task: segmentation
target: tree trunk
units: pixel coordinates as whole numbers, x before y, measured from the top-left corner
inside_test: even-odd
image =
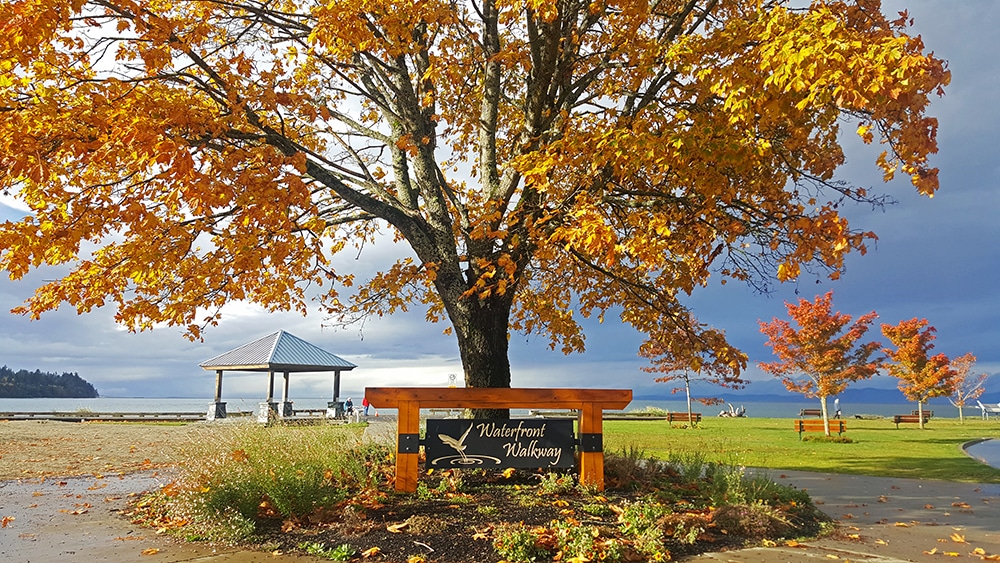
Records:
[[[923,401],[918,401],[918,423],[920,430],[925,428],[924,422],[923,409]]]
[[[456,334],[463,366],[466,386],[476,388],[509,388],[511,384],[511,374],[508,354],[509,346],[509,299],[471,300],[463,308],[467,314],[463,320],[452,319]],[[509,409],[470,409],[472,418],[509,418]]]
[[[827,403],[827,398],[825,395],[819,397],[820,401],[822,418],[823,418],[824,428],[824,432],[827,437],[831,436]]]
[[[958,407],[960,422],[962,424],[964,424],[963,405],[959,405]]]
[[[691,399],[690,389],[690,385],[688,377],[685,371],[685,388],[687,399],[687,410],[689,417],[689,425],[693,428],[695,425],[693,417]]]

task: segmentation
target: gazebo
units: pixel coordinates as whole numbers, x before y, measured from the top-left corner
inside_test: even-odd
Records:
[[[327,404],[339,415],[342,409],[339,397],[341,372],[355,369],[356,365],[284,331],[280,330],[269,335],[214,357],[199,364],[203,369],[216,371],[216,386],[214,402],[209,407],[207,419],[226,418],[226,403],[221,401],[223,371],[268,372],[268,387],[266,400],[259,405],[258,420],[268,423],[274,415],[281,418],[293,416],[294,411],[288,397],[290,372],[333,372],[333,400]],[[274,373],[283,373],[283,383],[280,407],[274,400]]]

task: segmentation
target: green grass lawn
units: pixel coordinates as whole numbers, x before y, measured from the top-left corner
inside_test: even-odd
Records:
[[[709,417],[696,428],[686,428],[661,421],[604,421],[605,452],[634,446],[649,455],[662,458],[672,455],[702,455],[708,460],[734,465],[838,473],[989,483],[1000,483],[1000,471],[968,457],[961,449],[962,443],[983,438],[1000,438],[1000,421],[968,418],[961,424],[957,418],[932,418],[923,431],[914,424],[902,424],[898,430],[891,420],[868,420],[848,419],[846,434],[853,443],[800,441],[791,419],[763,418],[723,418]],[[807,433],[806,437],[823,434]]]

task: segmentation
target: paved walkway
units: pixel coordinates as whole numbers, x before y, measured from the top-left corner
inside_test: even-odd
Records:
[[[823,511],[839,522],[838,531],[831,536],[793,547],[785,546],[708,554],[687,559],[691,561],[715,561],[731,563],[795,563],[811,561],[839,561],[884,563],[948,561],[968,559],[980,560],[983,554],[1000,556],[1000,484],[983,485],[936,481],[814,473],[795,471],[768,471],[774,480],[806,490]]]

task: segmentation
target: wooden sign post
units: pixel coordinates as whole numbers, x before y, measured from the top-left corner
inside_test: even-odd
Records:
[[[631,401],[633,391],[617,389],[509,388],[445,388],[403,387],[399,388],[366,388],[365,396],[375,408],[394,408],[398,410],[397,437],[396,490],[402,492],[415,492],[417,488],[419,448],[419,413],[421,408],[472,408],[493,409],[532,408],[573,409],[579,411],[578,425],[580,454],[579,467],[581,484],[593,486],[600,490],[604,489],[603,410],[623,410]]]

